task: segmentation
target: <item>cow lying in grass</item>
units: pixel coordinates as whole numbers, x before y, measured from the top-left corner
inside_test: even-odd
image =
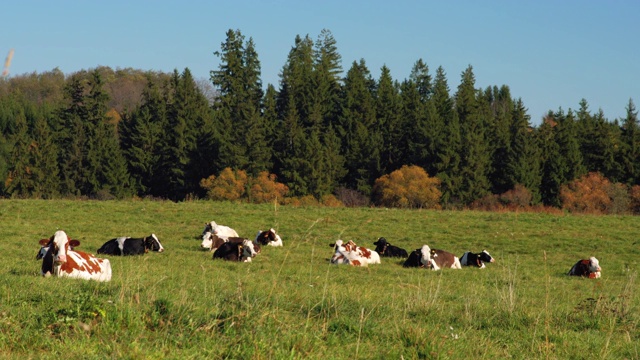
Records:
[[[451,253],[440,249],[432,249],[427,245],[423,245],[423,247],[413,251],[403,265],[405,267],[420,267],[429,268],[435,271],[444,268],[462,269],[458,257]]]
[[[235,242],[229,241],[224,243],[219,247],[215,251],[213,255],[213,259],[221,259],[229,261],[247,262],[251,262],[251,258],[257,255],[253,242],[244,238],[242,242]]]
[[[376,247],[375,250],[380,256],[385,257],[398,257],[407,258],[408,254],[406,250],[396,246],[390,244],[384,237],[380,237],[377,241],[373,243]]]
[[[578,276],[590,278],[601,278],[601,268],[598,259],[594,257],[590,257],[589,259],[584,259],[580,260],[572,267],[568,273],[568,275],[573,276]]]
[[[335,252],[330,261],[333,264],[348,264],[354,266],[366,266],[370,264],[381,264],[379,253],[366,248],[358,246],[352,241],[350,239],[346,244],[342,240],[338,240],[334,243],[328,245],[333,247]]]
[[[64,231],[59,230],[49,239],[43,239],[39,241],[40,246],[48,248],[42,260],[41,274],[46,277],[50,276],[75,278],[100,281],[110,281],[112,276],[110,261],[107,259],[96,258],[94,255],[80,251],[71,250],[81,244],[78,240],[71,240]]]
[[[477,253],[465,252],[460,258],[460,262],[461,266],[474,266],[482,269],[486,267],[484,263],[492,263],[496,260],[484,249],[481,253],[475,254]]]

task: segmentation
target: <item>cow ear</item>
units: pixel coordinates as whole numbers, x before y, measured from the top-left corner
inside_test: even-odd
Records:
[[[42,246],[44,246],[48,244],[50,240],[51,239],[41,239],[40,241],[39,239],[39,244]]]
[[[73,247],[77,247],[80,246],[80,241],[78,240],[72,239],[71,241],[70,239],[69,245]]]

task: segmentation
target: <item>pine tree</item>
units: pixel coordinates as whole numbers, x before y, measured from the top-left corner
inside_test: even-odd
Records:
[[[33,131],[34,143],[33,153],[34,161],[34,167],[33,171],[34,177],[34,189],[33,196],[37,198],[51,199],[59,196],[60,181],[58,159],[58,150],[50,126],[44,118],[40,117],[35,122]]]
[[[370,195],[373,183],[381,174],[381,168],[380,164],[381,154],[382,134],[376,131],[375,123],[376,119],[373,92],[375,84],[363,59],[358,63],[354,62],[345,79],[342,112],[339,119],[338,132],[343,141],[342,152],[345,156],[347,172],[345,181],[348,188],[358,190],[366,195]]]
[[[500,194],[512,189],[514,185],[509,178],[509,154],[511,150],[510,129],[514,105],[510,94],[510,90],[505,84],[499,88],[495,86],[487,88],[484,93],[484,101],[491,107],[489,118],[493,120],[487,124],[487,142],[491,156],[491,171],[489,175],[489,179],[491,183],[491,191],[496,194]]]
[[[511,117],[512,120],[509,127],[510,137],[510,142],[509,151],[507,155],[506,175],[511,188],[518,184],[522,185],[528,189],[532,195],[532,203],[537,204],[541,199],[539,190],[541,183],[540,152],[534,134],[534,130],[530,124],[530,117],[521,99],[518,99],[514,105]]]
[[[13,160],[9,165],[9,176],[7,182],[7,193],[14,197],[25,198],[31,196],[34,190],[35,185],[32,170],[33,166],[33,162],[31,150],[33,140],[29,137],[26,119],[24,113],[19,112],[15,120],[15,131],[9,140],[14,145],[10,155]]]
[[[636,185],[640,184],[640,126],[638,118],[638,112],[633,101],[630,99],[626,109],[627,114],[625,118],[622,122],[621,149],[618,155],[618,162],[623,168],[623,174],[622,181],[629,185]]]
[[[396,85],[393,81],[388,67],[382,66],[380,78],[377,85],[376,98],[376,123],[373,131],[382,135],[382,142],[380,150],[380,176],[391,172],[401,167],[408,154],[407,143],[407,139],[408,135],[405,131],[401,110],[401,104],[398,89]]]
[[[475,78],[471,65],[463,72],[461,81],[455,99],[456,108],[460,122],[462,145],[461,169],[462,181],[461,186],[454,192],[465,205],[488,194],[490,187],[488,176],[490,169],[490,163],[491,155],[488,147],[485,130],[485,124],[489,121],[488,104],[477,97],[475,87]]]
[[[441,181],[442,191],[442,201],[444,205],[457,204],[460,200],[458,192],[462,182],[461,163],[462,141],[458,116],[453,104],[453,100],[450,96],[445,72],[443,68],[438,67],[434,81],[433,95],[428,104],[432,103],[435,110],[435,116],[428,118],[431,129],[443,128],[440,134],[433,132],[431,134],[435,134],[432,147],[436,150],[437,162],[435,166],[437,170],[435,173]]]

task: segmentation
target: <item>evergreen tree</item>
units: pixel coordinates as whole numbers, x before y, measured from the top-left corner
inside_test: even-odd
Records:
[[[391,172],[401,167],[408,154],[407,143],[407,139],[408,135],[405,131],[401,109],[401,104],[398,89],[393,81],[388,67],[383,66],[377,88],[376,95],[376,122],[373,130],[382,135],[382,143],[380,149],[380,173],[378,177]]]
[[[33,168],[33,160],[31,152],[32,140],[29,136],[26,119],[24,113],[19,112],[15,120],[15,133],[10,137],[10,141],[13,145],[10,158],[14,160],[9,164],[9,178],[7,188],[7,193],[14,197],[25,198],[30,197],[34,190],[35,186],[32,170]]]
[[[496,194],[501,194],[513,188],[514,184],[509,180],[509,154],[511,150],[510,128],[514,104],[510,94],[510,90],[505,84],[499,88],[495,86],[487,88],[484,93],[484,102],[490,106],[490,113],[488,116],[491,120],[487,125],[487,144],[491,155],[492,155],[489,179],[491,183],[491,191]]]
[[[34,143],[33,155],[34,159],[34,167],[33,171],[34,185],[34,189],[33,196],[37,198],[51,199],[57,197],[59,193],[60,184],[58,158],[58,150],[50,127],[48,123],[44,118],[40,117],[35,122],[33,131]]]
[[[510,145],[508,149],[506,170],[507,182],[511,188],[518,184],[522,185],[528,189],[532,195],[532,203],[537,204],[541,199],[539,191],[541,183],[540,152],[530,122],[530,117],[521,99],[518,99],[513,107],[511,118],[512,120],[509,127],[510,137]]]
[[[435,173],[441,181],[442,191],[442,204],[449,205],[460,203],[460,198],[458,192],[462,182],[461,163],[462,142],[460,125],[457,113],[454,108],[453,100],[450,96],[445,72],[443,68],[439,67],[436,72],[432,98],[428,102],[435,110],[435,116],[429,117],[430,128],[433,129],[432,134],[436,134],[436,129],[442,128],[441,135],[433,137],[433,147],[436,151],[437,161],[435,165],[436,171]]]
[[[163,196],[167,192],[161,190],[163,186],[161,181],[160,164],[162,153],[163,130],[167,122],[166,105],[165,98],[157,84],[148,76],[147,84],[143,92],[141,106],[132,113],[130,118],[123,122],[121,129],[121,135],[124,154],[128,164],[134,187],[139,195],[146,195]]]
[[[490,187],[488,176],[490,169],[490,162],[491,156],[485,133],[485,125],[488,121],[487,104],[476,97],[475,78],[471,65],[463,72],[461,81],[456,94],[456,109],[459,117],[462,143],[461,171],[462,179],[461,186],[453,191],[465,205],[481,198],[489,193]]]
[[[374,180],[381,175],[381,145],[383,141],[381,133],[377,132],[375,108],[373,93],[375,83],[362,59],[359,63],[354,62],[345,79],[342,111],[339,119],[338,132],[342,140],[342,152],[345,156],[347,172],[345,181],[348,188],[357,190],[365,194],[370,195]]]
[[[623,168],[623,176],[621,180],[630,185],[636,185],[640,184],[640,126],[638,118],[638,112],[633,101],[630,99],[626,109],[627,114],[625,118],[622,122],[621,149],[618,155],[618,162]]]

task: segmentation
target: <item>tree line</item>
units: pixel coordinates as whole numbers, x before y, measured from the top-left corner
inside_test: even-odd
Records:
[[[452,92],[442,65],[433,72],[422,59],[416,61],[408,78],[401,81],[392,78],[386,65],[375,80],[363,59],[351,63],[345,74],[335,38],[329,30],[323,30],[316,38],[296,36],[280,74],[279,84],[262,86],[260,61],[252,38],[247,39],[239,30],[229,30],[219,50],[213,52],[220,60],[208,83],[194,79],[189,69],[169,73],[100,67],[65,75],[57,69],[0,80],[0,194],[4,197],[37,198],[78,197],[102,198],[155,197],[178,201],[208,195],[200,181],[231,167],[255,178],[266,171],[288,187],[290,196],[320,198],[329,194],[354,193],[370,199],[376,179],[409,165],[418,166],[439,180],[442,207],[462,207],[489,196],[524,187],[531,193],[531,203],[560,207],[560,187],[593,171],[612,182],[631,187],[640,184],[640,134],[637,109],[630,98],[626,118],[609,121],[601,110],[593,113],[583,98],[577,110],[550,110],[539,125],[533,126],[522,98],[513,98],[507,85],[477,88],[472,65],[463,70],[458,87]]]

